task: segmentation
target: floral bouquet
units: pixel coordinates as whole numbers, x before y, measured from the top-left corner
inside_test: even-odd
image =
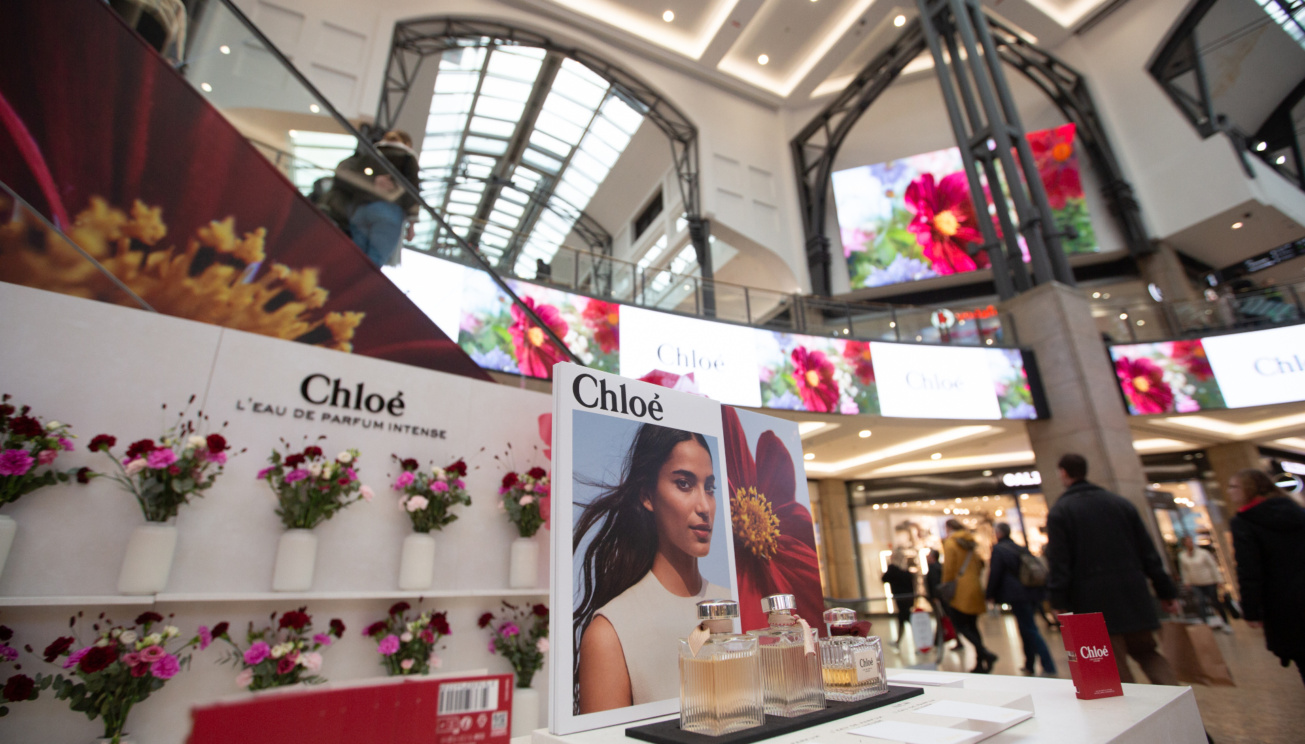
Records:
[[[55,421],[42,424],[39,418],[30,415],[30,407],[26,406],[17,409],[9,402],[12,396],[5,394],[0,400],[0,506],[13,502],[22,496],[37,489],[74,478],[80,483],[86,483],[93,474],[85,467],[72,471],[60,471],[52,469],[38,470],[44,466],[51,466],[61,451],[71,451],[73,447],[69,425]]]
[[[330,620],[328,630],[323,633],[313,633],[311,616],[306,613],[305,607],[283,613],[279,620],[274,612],[270,617],[271,625],[256,630],[250,622],[246,637],[247,648],[243,649],[224,632],[220,635],[232,648],[225,661],[241,668],[236,680],[237,684],[253,691],[293,685],[298,683],[319,684],[327,680],[318,674],[322,665],[322,657],[319,651],[343,636],[346,628],[343,622],[337,618]]]
[[[354,449],[342,451],[332,460],[325,457],[320,447],[311,445],[298,452],[292,452],[289,443],[282,441],[286,454],[274,449],[269,459],[271,465],[259,471],[256,478],[267,481],[274,491],[278,502],[277,514],[287,529],[312,529],[345,507],[359,500],[371,501],[374,495],[371,489],[360,482],[355,467],[359,452]]]
[[[141,439],[131,444],[121,460],[110,451],[117,443],[116,437],[106,434],[96,435],[88,445],[92,452],[104,452],[116,465],[118,473],[111,477],[136,497],[148,522],[164,522],[175,517],[182,506],[212,487],[228,458],[229,446],[222,434],[216,433],[200,436],[195,421],[187,418],[184,410],[178,417],[178,421],[157,440]],[[208,417],[197,411],[197,418],[206,422]],[[193,403],[195,396],[191,396],[188,403]]]
[[[71,676],[55,675],[51,683],[58,699],[71,701],[71,710],[84,713],[91,721],[102,716],[104,723],[104,738],[118,743],[132,707],[160,689],[190,663],[192,648],[206,649],[215,634],[225,634],[226,623],[221,623],[211,632],[202,625],[197,635],[183,642],[178,627],[163,624],[166,620],[158,613],[147,611],[136,618],[133,626],[115,626],[102,613],[93,627],[99,636],[92,644],[73,651],[77,639],[70,636],[58,638],[44,650],[44,659],[55,664],[60,657],[68,657],[61,665]],[[42,687],[51,682],[50,678],[38,674],[38,682]]]
[[[510,471],[503,477],[499,493],[504,497],[499,507],[507,512],[509,520],[518,527],[520,537],[527,538],[534,536],[541,526],[545,526],[548,520],[551,494],[549,473],[541,467],[535,467],[522,474]]]
[[[508,659],[516,674],[516,688],[529,688],[534,675],[541,669],[549,647],[548,636],[548,607],[543,604],[522,607],[503,601],[504,612],[501,618],[487,611],[478,620],[478,627],[492,629],[488,649],[492,653],[497,653]]]
[[[393,489],[401,493],[399,505],[410,516],[415,532],[427,533],[440,530],[459,517],[450,512],[451,507],[458,504],[470,506],[471,498],[463,478],[467,472],[467,464],[461,459],[443,468],[432,466],[430,473],[423,472],[416,460],[411,458],[402,459],[392,454],[393,459],[401,464],[402,471],[393,484]]]
[[[363,635],[378,641],[377,649],[388,675],[421,675],[442,667],[442,661],[436,652],[436,645],[443,637],[452,634],[445,612],[424,612],[410,620],[406,614],[412,607],[402,600],[391,607],[386,618],[372,623],[363,631]]]
[[[41,685],[25,674],[14,674],[8,678],[0,689],[0,718],[8,714],[7,703],[35,700],[39,695],[39,691],[49,686],[50,682],[48,678]],[[13,631],[6,626],[0,625],[0,665],[17,662],[18,650],[9,644],[13,637]],[[21,665],[15,663],[13,668],[17,671],[21,669]]]

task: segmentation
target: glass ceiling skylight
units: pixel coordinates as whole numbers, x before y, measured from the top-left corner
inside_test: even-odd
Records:
[[[441,56],[419,161],[423,195],[429,204],[441,210],[458,235],[478,246],[486,257],[519,275],[533,276],[536,259],[549,263],[644,119],[642,114],[618,97],[606,80],[581,63],[537,48],[496,44],[485,38],[483,45],[448,50]],[[423,214],[419,240],[429,244],[435,227]]]
[[[1298,44],[1305,48],[1305,4],[1297,0],[1290,0],[1283,2],[1276,0],[1255,0],[1277,24],[1282,27]]]

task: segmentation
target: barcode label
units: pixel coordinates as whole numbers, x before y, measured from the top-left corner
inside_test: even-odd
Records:
[[[440,688],[438,715],[455,714],[496,710],[498,706],[499,680],[487,680],[481,681],[443,684]]]

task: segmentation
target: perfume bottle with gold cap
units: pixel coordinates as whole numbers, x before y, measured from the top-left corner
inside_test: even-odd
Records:
[[[796,601],[793,594],[778,594],[761,599],[761,605],[768,618],[768,627],[747,632],[758,638],[765,714],[790,717],[809,713],[826,707],[820,657],[817,646],[819,634],[802,619],[795,615]]]
[[[829,636],[820,641],[821,662],[826,699],[849,702],[865,699],[888,692],[880,639],[874,636],[866,637],[855,635],[858,627],[856,611],[846,608],[833,608],[823,613]]]
[[[680,698],[680,727],[685,730],[716,736],[761,725],[765,720],[760,674],[758,637],[733,633],[734,623],[739,615],[737,602],[725,599],[710,599],[697,603],[699,625],[688,638],[679,640]]]

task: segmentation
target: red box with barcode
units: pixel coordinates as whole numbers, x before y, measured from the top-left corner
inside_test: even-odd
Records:
[[[1071,676],[1076,688],[1076,697],[1087,700],[1122,695],[1123,691],[1116,661],[1103,615],[1099,613],[1071,614],[1057,615],[1061,628],[1061,633],[1067,655]]]
[[[441,678],[421,677],[399,677],[266,691],[192,709],[193,726],[188,744],[284,744],[288,742],[310,741],[324,744],[509,744],[513,674],[494,675]]]

